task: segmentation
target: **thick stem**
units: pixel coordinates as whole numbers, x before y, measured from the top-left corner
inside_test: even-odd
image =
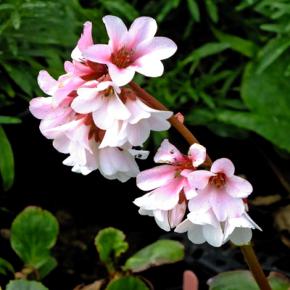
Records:
[[[246,261],[248,265],[248,266],[261,290],[271,290],[271,288],[267,279],[266,278],[261,266],[259,262],[252,246],[253,245],[243,245],[245,246],[240,246],[240,248]]]
[[[271,288],[253,249],[252,245],[248,244],[250,245],[245,245],[240,247],[248,266],[254,277],[261,290],[271,290]],[[155,109],[168,111],[168,108],[156,99],[135,83],[131,81],[130,86],[135,92],[138,96],[140,98],[145,101],[148,105]],[[186,126],[182,123],[173,115],[169,120],[172,125],[184,138],[190,145],[195,143],[199,143],[198,141]],[[208,154],[206,161],[204,165],[211,166],[212,162]]]

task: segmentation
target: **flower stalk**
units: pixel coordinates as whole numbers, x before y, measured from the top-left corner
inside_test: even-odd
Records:
[[[272,290],[267,279],[258,260],[253,248],[251,244],[240,246],[242,252],[248,266],[261,290]],[[135,92],[138,96],[141,99],[145,102],[151,107],[155,109],[168,111],[168,108],[143,89],[137,84],[134,82],[130,82],[130,86]],[[195,143],[200,143],[198,141],[188,128],[173,115],[169,120],[171,124],[183,137],[187,142],[191,145]],[[212,164],[211,158],[207,154],[205,164],[207,166],[211,166]]]

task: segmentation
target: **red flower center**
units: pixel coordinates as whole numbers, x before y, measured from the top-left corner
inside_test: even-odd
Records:
[[[214,176],[210,177],[210,178],[209,182],[218,188],[223,187],[226,182],[226,175],[224,173],[220,172],[218,173]]]
[[[132,64],[133,63],[133,59],[132,59],[134,52],[132,49],[128,49],[124,47],[114,53],[111,54],[111,59],[112,63],[116,65],[119,68],[125,68]]]

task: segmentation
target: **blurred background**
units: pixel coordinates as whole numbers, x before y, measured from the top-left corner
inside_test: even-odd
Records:
[[[60,163],[65,157],[54,150],[49,141],[42,137],[38,129],[39,121],[33,118],[28,111],[28,103],[31,98],[42,95],[36,80],[39,69],[46,69],[56,78],[63,73],[63,62],[68,59],[81,33],[83,23],[88,20],[92,21],[95,43],[105,43],[108,39],[101,19],[104,15],[111,14],[121,17],[128,26],[136,17],[144,15],[154,17],[159,24],[158,35],[169,37],[177,43],[179,51],[169,60],[165,61],[165,75],[152,80],[137,75],[136,81],[176,113],[181,112],[185,117],[185,121],[213,158],[226,157],[232,158],[236,165],[238,173],[243,174],[253,183],[255,189],[250,201],[251,214],[264,229],[263,233],[255,233],[257,250],[266,270],[275,269],[289,274],[290,218],[289,194],[290,188],[290,0],[161,0],[157,1],[101,0],[41,0],[0,0],[0,171],[2,178],[2,186],[0,190],[0,229],[9,228],[12,220],[18,212],[28,205],[40,205],[56,214],[62,226],[56,253],[60,265],[48,282],[52,289],[71,289],[78,283],[92,281],[103,273],[97,271],[97,259],[93,246],[93,238],[97,230],[105,226],[115,226],[124,230],[135,243],[135,250],[165,234],[148,218],[139,216],[132,201],[139,193],[133,180],[122,186],[118,182],[105,180],[95,172],[86,177],[73,173]],[[204,281],[219,271],[243,267],[242,259],[234,248],[213,249],[206,246],[196,247],[188,243],[186,260],[170,278],[165,287],[161,272],[148,272],[148,279],[152,278],[158,289],[179,289],[183,269],[188,268],[195,270]],[[141,168],[151,167],[154,149],[167,134],[155,134],[146,146],[152,151],[148,161],[141,163]],[[10,255],[4,235],[0,239],[0,255]],[[186,152],[186,146],[173,129],[168,134]],[[62,279],[61,285],[55,284]]]

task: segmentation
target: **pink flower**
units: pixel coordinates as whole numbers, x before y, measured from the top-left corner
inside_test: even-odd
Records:
[[[202,170],[198,170],[190,174],[188,177],[189,182],[192,187],[196,189],[198,195],[189,201],[189,209],[193,212],[199,212],[201,211],[206,212],[211,208],[218,221],[224,221],[228,218],[240,217],[245,211],[244,203],[242,199],[247,197],[253,191],[251,184],[246,180],[234,174],[235,169],[233,163],[228,159],[222,158],[215,161],[212,165],[210,171]]]
[[[109,38],[108,45],[99,44],[93,45],[84,51],[83,56],[90,61],[107,65],[110,77],[115,84],[119,86],[127,85],[133,78],[136,71],[146,76],[153,77],[162,76],[164,68],[161,60],[166,59],[173,55],[177,48],[175,43],[171,40],[165,37],[154,37],[157,30],[157,25],[155,20],[150,17],[140,17],[134,20],[128,31],[126,27],[120,18],[108,15],[103,18]]]
[[[225,243],[229,240],[238,245],[244,245],[249,243],[251,239],[252,235],[252,229],[257,229],[261,230],[259,226],[246,214],[248,213],[243,213],[240,217],[234,218],[229,218],[224,222],[219,222],[212,210],[207,211],[198,213],[194,212],[189,213],[186,220],[185,220],[176,227],[175,232],[181,233],[186,232],[190,241],[196,244],[201,244],[207,242],[211,245],[215,247],[219,247]]]
[[[193,144],[190,148],[187,156],[180,153],[181,152],[166,139],[162,143],[153,160],[158,163],[166,163],[166,165],[162,165],[151,169],[146,170],[138,174],[137,179],[137,186],[144,191],[151,190],[150,192],[138,198],[133,202],[143,210],[152,211],[156,219],[158,220],[157,214],[161,211],[162,214],[168,216],[175,215],[175,209],[181,205],[185,200],[193,197],[197,194],[195,190],[190,187],[188,182],[187,177],[198,166],[204,162],[206,156],[206,152],[204,147],[198,144]],[[176,225],[177,221],[176,220],[180,221],[181,214],[178,213],[179,218],[173,218],[174,222],[170,222],[168,223]],[[184,216],[185,210],[182,210]],[[180,209],[177,210],[180,213]]]

